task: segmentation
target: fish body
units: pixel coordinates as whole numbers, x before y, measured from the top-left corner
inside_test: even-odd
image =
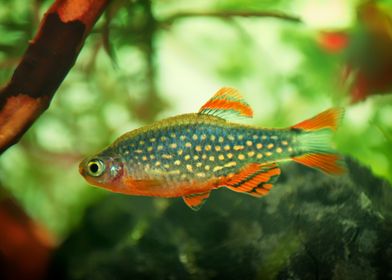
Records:
[[[183,197],[187,205],[195,210],[199,209],[208,197],[211,190],[224,186],[234,191],[246,193],[258,197],[266,195],[280,174],[279,162],[293,160],[311,167],[318,168],[328,173],[342,173],[343,167],[338,164],[339,157],[330,151],[329,142],[330,130],[335,128],[342,113],[342,109],[331,109],[309,120],[285,129],[267,129],[230,122],[225,119],[228,115],[248,117],[252,117],[252,110],[235,89],[223,88],[200,109],[199,113],[185,114],[165,119],[127,133],[120,137],[111,145],[96,155],[86,158],[80,165],[80,172],[91,184],[124,194],[166,197]]]

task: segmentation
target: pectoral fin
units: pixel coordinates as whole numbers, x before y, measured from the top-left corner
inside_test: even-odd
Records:
[[[189,206],[192,210],[197,211],[201,208],[206,201],[210,194],[210,191],[207,192],[199,193],[183,196],[183,199],[187,206]]]

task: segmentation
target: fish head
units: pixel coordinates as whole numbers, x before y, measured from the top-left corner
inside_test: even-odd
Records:
[[[87,182],[95,186],[96,186],[113,191],[117,188],[118,184],[121,184],[121,180],[124,170],[124,165],[120,158],[112,157],[113,156],[94,155],[96,156],[89,157],[83,160],[79,165],[79,171],[81,175],[85,178]]]

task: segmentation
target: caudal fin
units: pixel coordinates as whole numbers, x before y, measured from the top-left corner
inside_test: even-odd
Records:
[[[313,131],[323,129],[327,129],[336,130],[344,114],[344,109],[342,108],[331,108],[311,118],[301,122],[293,126],[292,127],[292,128],[301,129],[307,131]]]
[[[308,153],[303,155],[291,158],[295,161],[306,166],[313,168],[318,169],[329,174],[337,175],[342,174],[346,171],[344,164],[341,160],[342,160],[340,156],[336,154],[332,153]]]
[[[331,146],[331,132],[336,130],[343,116],[344,112],[344,108],[332,108],[319,114],[314,117],[301,122],[293,126],[292,129],[300,130],[297,137],[298,145],[298,154],[292,157],[293,160],[299,163],[322,171],[331,174],[341,174],[345,172],[345,168],[340,156],[335,153]]]

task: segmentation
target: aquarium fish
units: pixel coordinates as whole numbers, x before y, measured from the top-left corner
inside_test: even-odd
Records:
[[[167,197],[182,197],[187,205],[197,211],[210,195],[211,190],[223,187],[257,197],[264,196],[269,192],[281,173],[278,163],[291,160],[330,174],[339,174],[345,171],[339,157],[330,147],[331,132],[336,129],[344,110],[340,108],[332,108],[316,116],[285,129],[269,129],[229,122],[227,117],[252,117],[253,113],[251,108],[243,99],[237,90],[228,87],[220,89],[197,113],[175,116],[129,132],[120,137],[111,145],[99,153],[87,158],[80,163],[79,170],[82,176],[91,184],[115,192],[132,195]]]

